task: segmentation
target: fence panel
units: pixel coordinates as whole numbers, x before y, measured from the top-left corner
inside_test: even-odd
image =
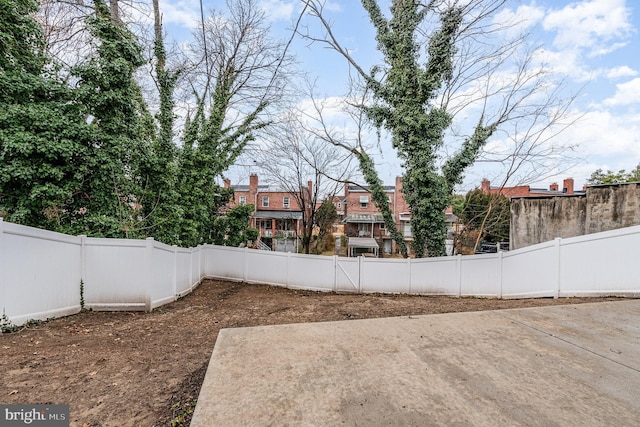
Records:
[[[173,247],[162,243],[151,240],[152,246],[151,278],[150,287],[150,309],[157,307],[175,300],[177,292],[175,283],[176,277],[176,255]]]
[[[44,319],[76,313],[80,311],[81,258],[81,238],[0,221],[0,243],[3,247],[0,251],[2,271],[0,271],[0,282],[3,286],[0,308],[13,324],[20,325],[30,319]]]
[[[462,257],[460,276],[461,283],[460,292],[460,296],[498,297],[500,288],[500,258],[499,254],[482,254]]]
[[[85,244],[85,302],[88,307],[98,310],[147,310],[150,301],[148,269],[150,265],[146,240],[94,238],[87,238]]]
[[[203,252],[202,257],[204,263],[203,276],[208,277],[214,277],[225,278],[233,280],[245,280],[244,274],[245,256],[245,249],[225,247],[221,246],[207,245],[201,248]]]
[[[560,290],[560,296],[584,296],[615,295],[640,296],[640,271],[638,267],[640,260],[640,226],[636,226],[607,232],[565,239],[561,241]]]
[[[199,275],[192,278],[192,250],[188,248],[176,248],[176,292],[178,296],[182,296],[191,290],[194,284],[199,279]]]
[[[408,293],[410,281],[409,259],[385,259],[361,257],[361,291],[368,293]]]
[[[279,286],[286,286],[288,274],[288,257],[286,253],[256,250],[249,250],[245,250],[246,261],[245,276],[247,282],[264,283]]]
[[[450,257],[415,259],[411,261],[411,293],[425,295],[440,295],[457,296],[459,291],[460,286],[459,275],[457,271],[459,261],[461,257],[458,256],[454,257]]]
[[[294,254],[288,254],[288,275],[286,284],[289,288],[315,290],[316,291],[331,291],[333,287],[335,273],[334,268],[334,257]]]
[[[558,255],[555,241],[543,243],[509,252],[503,254],[502,281],[502,298],[510,298],[554,297],[556,291],[558,276]]]

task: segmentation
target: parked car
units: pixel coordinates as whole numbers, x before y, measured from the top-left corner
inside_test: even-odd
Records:
[[[478,247],[475,252],[477,254],[493,253],[497,253],[499,248],[501,252],[502,251],[509,251],[509,243],[507,242],[494,243],[486,242],[482,242]]]

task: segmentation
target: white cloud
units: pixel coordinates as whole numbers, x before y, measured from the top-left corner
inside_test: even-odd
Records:
[[[544,16],[544,8],[535,6],[535,3],[531,5],[520,5],[517,9],[513,10],[509,8],[505,8],[495,15],[494,24],[501,26],[508,26],[507,36],[516,36],[532,28],[540,22]]]
[[[591,80],[600,73],[597,71],[587,69],[582,65],[581,60],[580,52],[576,50],[557,51],[542,49],[536,51],[536,59],[554,72],[563,75],[569,76],[578,82],[585,82]]]
[[[262,0],[259,4],[260,8],[263,9],[268,20],[272,21],[276,21],[281,20],[287,21],[291,19],[293,15],[294,9],[297,4],[297,2],[289,0],[290,1],[280,0]]]
[[[607,71],[606,76],[607,78],[612,79],[626,77],[634,77],[639,73],[627,66],[620,66]]]
[[[160,7],[163,17],[163,24],[173,24],[191,29],[198,27],[201,19],[200,12],[200,6],[199,2],[192,0],[180,0],[176,1],[170,0],[164,0],[160,2]],[[205,17],[208,16],[207,10],[205,10]]]
[[[608,98],[603,101],[604,105],[611,106],[622,106],[640,103],[640,99],[638,97],[638,93],[640,93],[640,78],[636,78],[627,82],[616,85],[616,92],[613,97]]]
[[[635,166],[640,158],[640,114],[626,114],[614,115],[608,111],[592,111],[585,114],[579,122],[565,131],[562,135],[563,138],[568,138],[579,145],[579,149],[583,155],[593,161],[598,158],[610,161],[616,161],[620,159],[631,161]]]
[[[543,21],[543,28],[548,31],[557,31],[556,37],[553,42],[554,46],[560,49],[569,49],[582,48],[590,50],[590,54],[607,53],[611,51],[611,41],[627,36],[633,29],[629,21],[629,11],[625,5],[625,0],[593,0],[573,3],[559,10],[550,12]],[[616,43],[615,48],[620,47],[621,43]]]

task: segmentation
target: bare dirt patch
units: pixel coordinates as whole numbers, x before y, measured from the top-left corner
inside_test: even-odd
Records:
[[[72,426],[170,426],[188,425],[219,330],[223,328],[400,316],[569,304],[610,300],[616,298],[588,298],[508,300],[390,295],[360,295],[320,293],[206,279],[191,295],[148,313],[123,313],[89,312],[51,321],[12,333],[0,335],[0,403],[51,403],[70,404]]]

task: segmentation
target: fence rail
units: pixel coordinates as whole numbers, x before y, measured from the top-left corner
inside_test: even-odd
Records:
[[[490,254],[419,259],[345,258],[272,252],[209,245],[187,248],[165,245],[152,239],[140,240],[93,238],[83,236],[71,236],[5,222],[0,217],[0,308],[12,324],[21,324],[30,319],[46,319],[80,312],[82,299],[85,307],[97,310],[151,310],[190,292],[206,277],[268,284],[296,289],[323,291],[371,293],[405,293],[409,294],[514,298],[589,296],[610,295],[640,297],[640,275],[636,266],[640,255],[640,226],[548,242],[513,251]]]

